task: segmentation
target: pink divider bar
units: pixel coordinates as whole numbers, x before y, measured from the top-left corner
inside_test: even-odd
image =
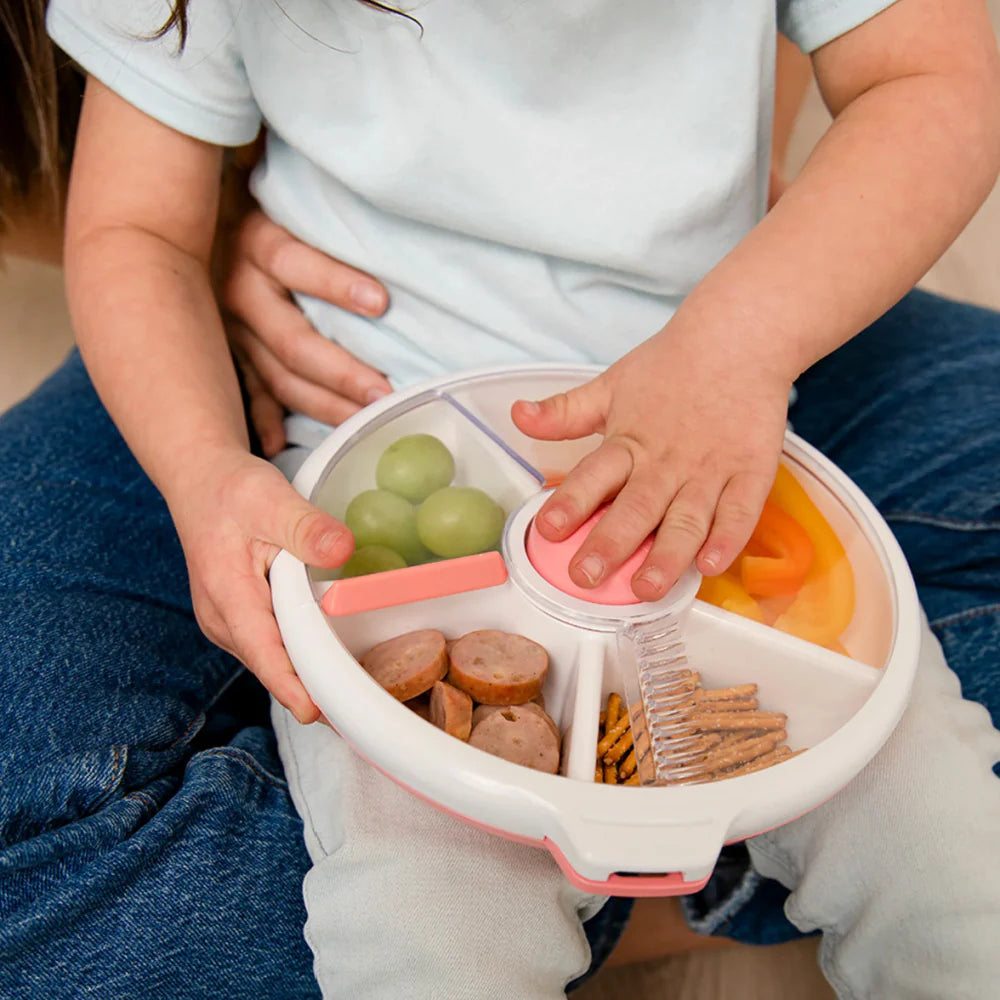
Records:
[[[492,551],[479,554],[334,581],[321,599],[321,608],[328,616],[343,616],[497,586],[505,583],[508,577],[507,570],[500,553]]]

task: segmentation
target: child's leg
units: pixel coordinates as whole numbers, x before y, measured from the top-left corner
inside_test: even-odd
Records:
[[[832,800],[797,821],[748,842],[756,870],[793,888],[785,913],[801,931],[823,930],[820,965],[841,998],[892,998],[896,1000],[987,1000],[995,996],[1000,977],[1000,949],[996,948],[1000,917],[1000,867],[996,863],[1000,841],[1000,783],[990,769],[1000,758],[1000,738],[983,707],[962,699],[957,677],[947,668],[938,640],[926,629],[920,665],[910,705],[893,736],[862,774]]]
[[[336,734],[321,724],[304,727],[274,701],[271,714],[293,798],[305,825],[306,843],[314,865],[303,885],[308,913],[306,937],[315,954],[315,973],[325,996],[357,1000],[555,1000],[563,997],[566,984],[586,970],[591,956],[581,922],[595,912],[604,900],[573,890],[547,852],[509,842],[466,825],[415,798],[358,757]]]

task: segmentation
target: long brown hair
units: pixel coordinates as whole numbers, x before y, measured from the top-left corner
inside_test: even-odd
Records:
[[[11,201],[22,203],[35,194],[58,203],[66,165],[70,157],[82,95],[82,80],[66,59],[61,59],[46,35],[45,24],[46,0],[0,0],[0,107],[0,229],[5,221],[4,206]]]
[[[158,30],[151,37],[155,39],[163,37],[175,28],[178,32],[179,46],[182,50],[186,42],[188,31],[188,7],[190,0],[173,0],[170,16]],[[410,15],[377,0],[358,0],[363,4],[372,8],[401,16],[415,23],[422,31],[422,27],[418,21]]]

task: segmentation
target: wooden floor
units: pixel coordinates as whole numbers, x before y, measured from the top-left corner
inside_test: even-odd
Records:
[[[781,946],[764,948],[731,946],[604,971],[576,995],[582,1000],[827,1000],[834,996],[816,967],[816,938]],[[61,358],[72,342],[58,270],[11,260],[0,270],[0,411],[27,393]],[[1000,190],[996,190],[967,229],[921,284],[929,289],[1000,309]],[[815,92],[808,98],[790,154],[793,171],[802,162],[828,120]],[[995,24],[1000,25],[1000,0],[989,0]]]

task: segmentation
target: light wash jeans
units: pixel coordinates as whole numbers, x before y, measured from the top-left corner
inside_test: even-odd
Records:
[[[192,613],[182,555],[165,506],[118,436],[75,355],[31,397],[0,418],[0,999],[56,1000],[314,1000],[320,995],[302,928],[316,878],[276,749],[266,698],[256,682],[200,634]],[[868,331],[802,376],[795,427],[849,473],[879,506],[909,558],[930,623],[966,695],[1000,715],[1000,316],[914,293]],[[755,848],[755,864],[797,885],[788,913],[805,927],[820,923],[831,930],[831,973],[872,997],[995,997],[996,926],[996,782],[984,774],[995,751],[981,712],[932,691],[936,672],[925,665],[914,705],[929,697],[942,713],[931,729],[899,730],[908,748],[902,774],[882,770],[881,757],[835,801]],[[587,948],[573,913],[583,901],[557,880],[545,853],[520,849],[447,821],[452,870],[413,905],[412,879],[423,877],[378,849],[345,841],[346,853],[331,855],[353,892],[345,922],[366,922],[371,936],[361,943],[349,925],[341,948],[377,947],[372,976],[408,974],[426,984],[459,960],[468,996],[526,997],[532,968],[547,964],[551,990],[586,966]],[[798,933],[781,911],[788,890],[740,864],[739,848],[730,848],[705,891],[684,901],[698,929],[763,943]],[[391,822],[367,838],[409,851],[445,817],[401,821],[416,807],[404,793],[386,786]],[[477,933],[483,950],[470,955],[426,930],[432,910],[462,910],[466,940]],[[324,979],[350,959],[329,953],[338,914],[314,912],[309,923]],[[585,924],[595,961],[607,954],[621,920],[606,918],[615,900]],[[932,784],[941,788],[911,829],[897,821]],[[343,775],[326,775],[348,800],[360,793],[356,768],[349,762]],[[375,852],[397,873],[398,885],[365,867]],[[358,984],[334,982],[327,992],[353,1000]],[[354,811],[344,813],[345,829],[368,822]],[[487,868],[508,876],[482,889]],[[957,766],[946,782],[940,777],[949,760]],[[481,849],[502,856],[485,864]],[[501,923],[514,911],[518,926]]]

